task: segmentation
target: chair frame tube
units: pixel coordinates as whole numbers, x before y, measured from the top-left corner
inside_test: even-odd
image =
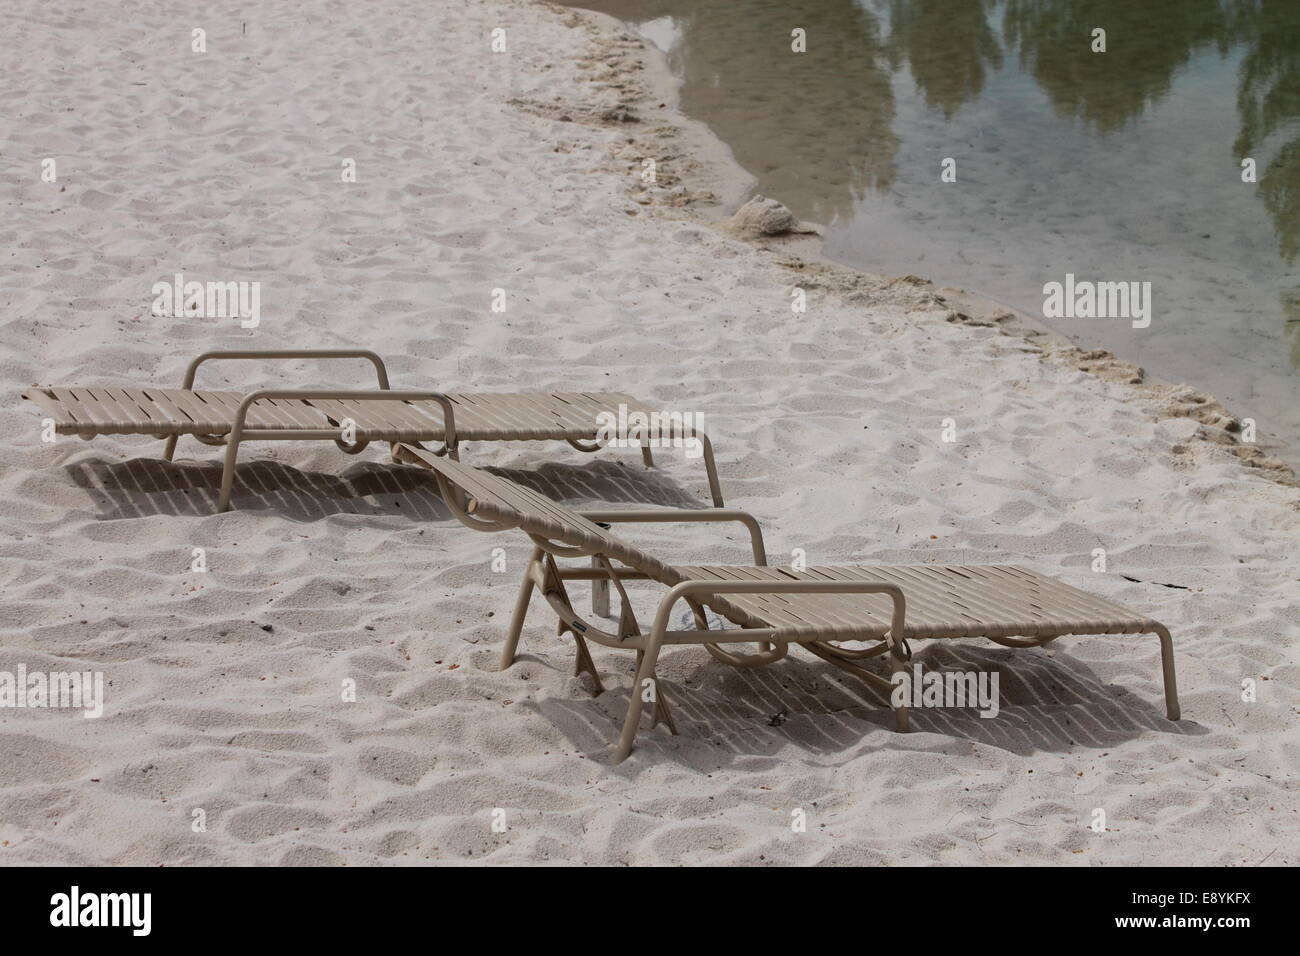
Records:
[[[258,360],[343,359],[362,358],[368,360],[375,368],[379,388],[387,391],[390,387],[386,366],[382,358],[374,351],[362,349],[291,349],[287,350],[213,350],[202,353],[194,358],[187,368],[182,388],[191,392],[199,367],[205,363],[217,360]],[[173,458],[179,435],[173,435],[166,440],[163,457],[170,462]],[[205,444],[224,444],[224,440],[195,436]]]
[[[378,392],[306,390],[272,396],[267,389],[249,394],[241,406],[240,427],[237,434],[234,426],[228,436],[193,435],[202,444],[227,447],[218,512],[228,511],[233,483],[233,471],[236,454],[230,450],[242,441],[303,440],[333,440],[346,454],[358,454],[369,442],[364,440],[351,445],[344,443],[338,432],[326,429],[250,429],[242,424],[247,415],[248,398],[308,398],[399,399],[399,393],[391,389],[387,368],[381,356],[368,349],[279,349],[275,350],[211,350],[196,356],[187,367],[182,388],[192,392],[199,368],[206,363],[230,360],[265,361],[365,359],[375,368]],[[711,498],[715,507],[722,508],[724,503],[712,445],[707,435],[698,431],[695,436],[700,440]],[[438,453],[449,453],[456,448],[449,401],[442,401],[446,416],[443,448]],[[571,447],[591,454],[603,448],[602,442],[565,439]],[[163,459],[172,461],[180,435],[172,435],[165,439]],[[608,608],[608,590],[603,581],[593,587],[593,602],[603,599]],[[649,444],[644,443],[641,449],[646,467],[655,467]],[[428,393],[441,399],[447,398],[443,393]]]
[[[246,395],[241,402],[226,443],[226,451],[217,512],[228,511],[233,485],[235,465],[239,446],[242,442],[252,440],[339,439],[342,429],[319,429],[247,428],[245,424],[249,409],[259,401],[279,399],[313,400],[333,400],[436,401],[441,405],[444,415],[444,442],[448,455],[455,460],[459,460],[454,418],[454,403],[442,392],[418,390],[344,391],[307,388],[309,389],[267,389],[257,390]]]

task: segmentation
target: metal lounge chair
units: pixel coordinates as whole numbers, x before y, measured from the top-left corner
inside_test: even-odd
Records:
[[[56,433],[76,435],[88,440],[100,434],[137,434],[167,439],[163,457],[171,461],[179,437],[186,434],[205,444],[226,446],[218,512],[229,508],[239,445],[249,441],[296,440],[331,440],[347,454],[357,454],[371,442],[442,442],[436,453],[458,458],[458,443],[474,441],[561,440],[586,453],[600,450],[600,414],[618,416],[620,411],[658,417],[660,413],[622,393],[446,393],[391,390],[384,361],[372,351],[346,350],[211,351],[192,360],[180,390],[149,387],[32,387],[22,394],[52,418]],[[243,359],[282,360],[305,359],[366,359],[374,365],[379,388],[360,392],[319,389],[264,389],[243,393],[193,389],[197,368],[208,361]],[[714,505],[723,504],[711,442],[701,430],[679,426],[675,434],[657,437],[699,440]],[[644,463],[654,465],[648,440],[641,443]]]
[[[888,693],[892,682],[860,665],[866,659],[887,654],[895,674],[910,660],[912,640],[985,638],[1006,647],[1039,647],[1063,635],[1155,633],[1160,638],[1167,718],[1179,720],[1172,640],[1164,625],[1053,579],[1015,566],[827,566],[798,571],[767,566],[760,525],[746,512],[728,509],[575,511],[503,477],[401,443],[393,448],[393,458],[433,470],[444,502],[462,523],[482,532],[520,528],[534,543],[500,659],[503,670],[512,664],[533,591],[539,589],[558,617],[558,632],[571,634],[577,646],[577,673],[588,672],[602,690],[586,641],[637,652],[637,674],[614,759],[619,763],[629,754],[640,722],[644,694],[654,701],[654,726],[662,721],[676,734],[662,685],[655,677],[656,662],[663,645],[702,644],[717,659],[738,667],[763,666],[783,658],[792,642]],[[740,522],[750,533],[754,565],[729,567],[669,565],[622,541],[608,530],[614,522]],[[616,632],[606,631],[577,614],[564,584],[571,580],[602,581],[618,590],[622,604]],[[630,606],[623,581],[653,579],[666,587],[648,634],[643,632]],[[671,614],[680,599],[692,609],[696,630],[672,630]],[[740,627],[709,630],[706,607]],[[592,567],[561,567],[556,559],[592,557]],[[758,652],[739,653],[722,645],[757,642]],[[906,730],[906,707],[895,707],[896,727]],[[849,648],[844,642],[870,645]]]

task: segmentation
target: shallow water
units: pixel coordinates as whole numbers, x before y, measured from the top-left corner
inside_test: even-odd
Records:
[[[1300,465],[1300,5],[1300,0],[807,0],[588,0],[578,5],[623,18],[662,49],[682,82],[681,105],[687,114],[707,123],[758,180],[757,191],[785,202],[798,216],[827,225],[827,254],[868,271],[915,274],[967,288],[1042,317],[1045,283],[1066,280],[1151,282],[1151,324],[1137,329],[1128,318],[1044,318],[1084,347],[1105,347],[1165,380],[1186,382],[1221,399],[1234,414],[1255,419],[1261,444]],[[806,31],[807,53],[791,52],[791,30]],[[1257,183],[1242,182],[1244,157],[1255,159]],[[1091,51],[1096,26],[1106,30],[1106,52]],[[941,182],[943,160],[954,159],[956,182]]]

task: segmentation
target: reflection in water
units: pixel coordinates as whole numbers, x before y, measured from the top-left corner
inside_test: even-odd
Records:
[[[1213,43],[1224,50],[1227,22],[1220,0],[1166,0],[1162,3],[1136,3],[1131,0],[1009,0],[1006,7],[1004,31],[1008,44],[1015,47],[1037,82],[1063,116],[1080,120],[1102,132],[1114,131],[1141,114],[1149,103],[1168,94],[1175,71],[1186,65],[1194,49]],[[1106,29],[1106,53],[1091,52],[1092,30],[1098,26]]]
[[[690,8],[682,53],[686,74],[695,66],[707,80],[683,88],[682,107],[690,114],[705,117],[732,149],[741,165],[761,175],[774,196],[797,188],[811,197],[808,217],[826,222],[849,211],[866,188],[885,189],[892,183],[895,148],[893,98],[888,73],[879,66],[879,41],[876,20],[852,0],[823,0],[804,9],[794,23],[786,0],[747,0],[742,4],[706,2],[683,4]],[[803,27],[818,56],[791,54],[791,28]],[[811,130],[808,121],[810,114],[830,120]],[[772,30],[773,19],[790,23],[790,28]]]
[[[1300,253],[1300,132],[1295,129],[1294,119],[1300,115],[1300,3],[1295,0],[1263,0],[1258,4],[1249,4],[1240,14],[1236,25],[1238,34],[1248,37],[1249,52],[1244,57],[1240,72],[1238,99],[1241,129],[1233,149],[1240,157],[1253,157],[1258,165],[1259,195],[1271,214],[1281,256],[1292,264]],[[1282,305],[1291,339],[1291,363],[1300,368],[1300,286],[1282,292]]]
[[[786,0],[593,0],[576,4],[636,23],[650,22],[661,29],[669,17],[672,42],[667,55],[676,74],[687,78],[680,95],[683,112],[704,120],[731,149],[738,163],[760,178],[760,190],[790,204],[792,195],[805,197],[800,216],[825,223],[850,214],[867,189],[886,190],[893,182],[895,148],[893,95],[888,71],[883,65],[877,18],[852,0],[817,0],[794,10]],[[791,54],[792,29],[805,29],[810,54]]]
[[[1247,19],[1252,36],[1252,46],[1242,63],[1238,101],[1241,118],[1241,132],[1234,148],[1239,155],[1258,157],[1258,151],[1267,144],[1268,138],[1287,128],[1300,113],[1300,4],[1293,0],[1265,3],[1258,14]],[[1282,256],[1293,262],[1300,251],[1300,135],[1293,135],[1287,142],[1278,144],[1259,178],[1260,196],[1270,209],[1277,231]]]
[[[758,181],[757,190],[785,202],[799,217],[829,224],[828,251],[875,272],[924,272],[1038,313],[1043,282],[1070,271],[1095,278],[1152,280],[1159,314],[1151,332],[1138,335],[1124,323],[1059,326],[1084,345],[1109,347],[1163,377],[1198,384],[1293,445],[1289,457],[1300,462],[1300,403],[1295,402],[1300,339],[1300,0],[591,0],[575,2],[647,27],[681,80],[683,111],[709,124]],[[939,160],[958,157],[958,184],[938,185]],[[1258,184],[1242,183],[1240,162],[1248,155],[1257,161]],[[807,53],[791,53],[790,32],[807,31]],[[1107,53],[1091,52],[1092,30],[1106,29]]]
[[[950,120],[959,107],[983,91],[987,72],[1002,67],[1002,51],[989,19],[990,0],[891,0],[889,7],[890,34],[887,49],[890,66],[896,71],[904,60],[910,67],[913,80],[923,95],[927,106],[941,110]]]

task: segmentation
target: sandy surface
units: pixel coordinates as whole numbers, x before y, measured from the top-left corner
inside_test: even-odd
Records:
[[[51,709],[0,709],[0,861],[11,863],[373,863],[377,862],[1295,864],[1300,856],[1298,497],[1125,384],[1085,373],[990,325],[959,321],[934,287],[826,272],[719,234],[668,106],[640,101],[643,50],[584,16],[525,2],[241,3],[59,3],[11,2],[0,38],[2,319],[0,494],[0,670],[102,670],[108,687],[102,719]],[[16,396],[29,383],[179,383],[189,357],[208,348],[360,345],[388,355],[395,385],[455,389],[614,389],[706,417],[730,503],[761,518],[774,564],[802,548],[810,563],[1021,563],[1167,622],[1176,642],[1184,721],[1163,720],[1157,640],[1149,637],[1062,638],[1047,651],[1014,651],[974,642],[919,651],[927,666],[999,671],[1002,713],[988,721],[967,710],[914,712],[912,734],[893,734],[889,711],[851,679],[801,651],[768,670],[736,672],[687,647],[663,659],[681,735],[645,730],[627,763],[609,765],[632,657],[595,649],[609,691],[593,700],[538,601],[515,666],[498,674],[495,661],[528,543],[522,535],[478,535],[449,520],[429,480],[370,451],[355,461],[328,446],[281,443],[249,448],[232,513],[214,516],[219,453],[187,440],[172,465],[145,439],[41,442],[39,413]],[[654,472],[626,450],[585,457],[563,445],[470,446],[466,460],[509,467],[567,502],[702,504],[706,488],[701,464],[664,451]],[[262,323],[153,317],[151,286],[179,271],[194,279],[262,282]],[[365,386],[365,368],[298,362],[280,370],[231,363],[204,371],[203,383],[239,389],[271,383]],[[743,563],[745,541],[687,525],[637,529],[632,536],[668,561]],[[660,186],[646,189],[638,176],[647,155],[660,159]],[[807,289],[809,312],[791,314],[793,285]],[[491,53],[489,32],[505,27],[509,52]],[[207,29],[207,53],[190,53],[192,28]],[[40,181],[44,157],[57,159],[58,182]],[[357,183],[341,183],[342,159],[356,159]],[[206,549],[208,572],[190,571],[193,548]],[[490,311],[496,288],[506,290],[507,312]],[[636,589],[643,620],[655,595]]]

